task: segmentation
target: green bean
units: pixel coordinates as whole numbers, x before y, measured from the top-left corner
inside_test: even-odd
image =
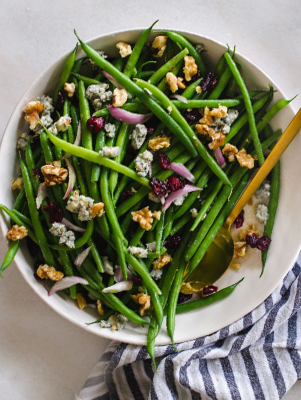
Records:
[[[97,152],[101,151],[105,144],[106,138],[105,132],[104,129],[102,129],[97,133],[96,137],[95,146],[95,151]],[[94,164],[92,168],[91,177],[91,182],[98,182],[100,177],[101,167],[98,165]]]
[[[184,48],[183,50],[176,55],[170,60],[164,64],[149,78],[148,82],[154,85],[155,85],[163,78],[165,78],[166,74],[172,70],[174,66],[180,62],[189,52],[188,48]]]
[[[100,83],[100,81],[95,79],[84,76],[74,72],[71,72],[71,76],[72,76],[76,78],[80,81],[81,81],[86,85],[96,85]]]
[[[132,237],[130,241],[129,246],[137,246],[142,237],[145,232],[145,229],[144,229],[139,225]]]
[[[202,76],[206,75],[206,71],[205,66],[202,59],[200,55],[196,50],[194,46],[184,37],[180,34],[175,32],[169,31],[161,31],[161,32],[166,34],[171,40],[177,44],[180,44],[183,48],[187,47],[189,51],[189,54],[194,58]],[[154,32],[158,32],[160,31],[156,31]]]
[[[234,99],[205,99],[201,100],[194,99],[190,100],[186,100],[188,101],[186,102],[178,100],[173,100],[172,103],[174,105],[179,109],[198,108],[202,108],[206,107],[206,106],[210,108],[222,106],[230,107],[234,107],[240,104],[240,100]]]
[[[236,79],[238,86],[239,86],[243,96],[246,109],[248,117],[249,125],[253,141],[260,166],[264,163],[264,158],[260,141],[259,142],[258,133],[256,127],[254,115],[251,102],[248,91],[245,84],[235,63],[229,53],[225,53],[224,57],[225,57],[228,65],[233,75]]]
[[[13,208],[17,210],[20,210],[24,204],[25,198],[25,190],[23,186],[22,187],[16,198],[14,203]]]
[[[272,171],[270,198],[268,206],[268,216],[267,221],[265,225],[263,235],[267,235],[271,238],[277,209],[280,189],[280,160],[275,165]],[[262,268],[260,276],[261,277],[264,271],[268,253],[269,252],[265,251],[261,253],[262,263]]]
[[[158,221],[156,229],[156,253],[160,253],[163,243],[163,234],[165,218],[165,212],[161,212],[160,220]]]
[[[181,217],[178,221],[174,221],[174,223],[172,226],[172,230],[171,228],[170,235],[172,236],[176,233],[182,228],[191,220],[192,216],[190,210],[187,210]]]
[[[139,202],[132,207],[133,208],[128,209],[128,211],[122,222],[120,226],[123,233],[125,235],[128,230],[130,226],[132,221],[132,217],[131,213],[132,211],[136,211],[140,209],[142,205],[142,201],[137,201]]]
[[[91,239],[93,238],[90,238],[87,243],[91,248],[91,250],[90,250],[93,257],[95,263],[99,272],[104,273],[104,268],[102,263],[101,258],[98,251],[96,246],[94,240]]]
[[[180,314],[193,311],[207,306],[225,298],[231,294],[238,285],[242,282],[244,278],[243,278],[236,283],[222,289],[215,293],[200,299],[194,301],[179,305],[176,308],[176,314]]]
[[[32,222],[30,218],[26,216],[19,211],[15,209],[12,210],[12,211],[16,216],[20,218],[27,227],[33,228]]]
[[[166,96],[154,86],[144,81],[140,80],[136,80],[138,86],[145,88],[151,91],[155,98],[159,100],[163,106],[163,107],[167,109],[171,106],[171,115],[179,125],[183,129],[194,144],[199,154],[209,167],[216,176],[223,181],[224,184],[231,186],[230,182],[228,178],[224,172],[219,166],[209,153],[201,141],[197,138],[195,133],[176,107],[173,104],[167,96]]]
[[[227,67],[226,58],[225,60],[224,53],[220,58],[216,65],[215,74],[220,78],[224,72]],[[228,50],[229,52],[229,47]]]
[[[94,62],[105,70],[111,75],[128,91],[134,96],[139,98],[166,126],[169,130],[173,132],[181,141],[192,157],[195,157],[197,154],[196,150],[193,145],[189,138],[183,130],[163,108],[154,100],[146,92],[133,82],[126,76],[120,72],[110,63],[103,58],[93,49],[78,38],[80,42],[83,49],[86,53]]]
[[[182,96],[186,98],[186,99],[190,99],[195,95],[196,91],[196,87],[200,85],[200,84],[203,79],[204,78],[200,78],[195,81],[191,83],[190,84],[187,88],[183,91]],[[181,108],[180,105],[175,105],[179,108]],[[181,103],[182,105],[182,102]]]
[[[171,231],[174,220],[173,221],[174,215],[173,217],[174,211],[174,205],[172,204],[167,210],[165,214],[165,221],[163,235],[163,239],[166,239],[169,235]]]
[[[54,106],[56,106],[58,98],[58,91],[60,91],[63,87],[66,82],[68,82],[69,77],[75,62],[75,55],[77,51],[78,45],[77,43],[75,47],[75,48],[71,54],[68,57],[63,68],[60,78],[55,88],[53,96],[53,102]]]
[[[123,109],[127,111],[139,113],[144,114],[149,112],[149,109],[139,102],[140,103],[126,103],[119,109]],[[98,117],[103,116],[103,117],[106,116],[110,115],[109,109],[107,108],[103,108],[103,109],[96,111],[93,115]]]
[[[26,165],[20,157],[20,162],[23,179],[25,191],[30,213],[31,218],[36,236],[44,258],[46,263],[55,267],[56,263],[51,251],[48,246],[47,241],[40,219],[38,211],[36,207],[34,195],[28,171]]]
[[[84,246],[88,241],[91,237],[93,233],[94,229],[94,222],[93,220],[89,220],[87,224],[87,227],[85,231],[81,237],[74,242],[74,248],[71,248],[67,246],[63,245],[50,245],[50,247],[56,250],[67,252],[72,250],[74,249],[78,249]]]
[[[3,277],[2,274],[3,271],[9,267],[13,260],[20,246],[20,240],[15,240],[17,241],[12,241],[9,243],[9,247],[4,259],[0,268],[0,276]]]

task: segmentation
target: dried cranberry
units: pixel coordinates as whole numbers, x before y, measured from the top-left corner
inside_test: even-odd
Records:
[[[183,115],[185,119],[186,119],[189,124],[194,124],[198,122],[202,116],[202,113],[201,115],[200,110],[195,108],[190,111],[185,111]]]
[[[211,72],[209,72],[203,79],[200,85],[202,89],[202,91],[206,91],[214,88],[218,82],[218,76]]]
[[[165,197],[167,193],[167,187],[164,181],[161,181],[160,179],[153,177],[149,179],[149,182],[151,187],[155,195],[159,198]]]
[[[192,294],[184,294],[180,292],[179,295],[178,299],[177,304],[181,304],[185,302],[186,302],[192,298]]]
[[[54,202],[51,202],[49,206],[43,206],[44,211],[48,212],[49,214],[49,221],[52,225],[55,222],[61,222],[63,218],[63,214],[61,210],[58,206],[56,206]]]
[[[205,287],[202,292],[204,296],[206,296],[214,293],[217,292],[218,288],[217,286],[211,285],[212,286]]]
[[[244,210],[242,210],[235,220],[236,229],[240,228],[243,225],[244,221]]]
[[[64,102],[64,97],[61,91],[58,91],[58,95],[57,100],[56,108],[58,111],[62,111],[63,110]]]
[[[181,187],[181,183],[179,179],[180,178],[174,177],[176,176],[172,176],[168,178],[166,185],[168,189],[168,190],[172,191],[176,191],[180,189]]]
[[[132,279],[132,280],[134,284],[134,285],[139,286],[141,286],[142,282],[142,278],[140,276],[134,275]]]
[[[96,133],[100,131],[105,125],[105,119],[102,117],[92,117],[88,119],[86,125],[89,131],[93,132],[91,133]]]
[[[33,168],[32,171],[35,176],[37,181],[39,181],[43,176],[42,171],[41,173],[41,169],[39,169]]]
[[[257,244],[257,249],[259,249],[261,251],[267,251],[271,242],[271,239],[267,236],[269,235],[265,235],[258,239]]]
[[[147,136],[151,136],[154,132],[155,128],[153,127],[148,127],[147,130]]]
[[[246,235],[246,243],[252,247],[250,248],[255,248],[257,247],[257,243],[259,238],[255,233],[253,233],[249,235]]]
[[[181,244],[181,237],[177,234],[176,234],[172,236],[171,235],[167,237],[163,244],[166,249],[168,250],[173,249],[177,247]]]
[[[127,199],[135,194],[135,193],[130,190],[126,190],[128,191],[123,191],[120,196],[120,200],[123,201],[127,200]]]
[[[171,169],[170,168],[171,162],[168,155],[165,152],[161,151],[159,152],[158,153],[158,157],[159,163],[162,169],[167,170]]]
[[[187,183],[186,179],[182,177],[178,177],[178,178],[180,182],[180,189],[183,189],[184,187]]]

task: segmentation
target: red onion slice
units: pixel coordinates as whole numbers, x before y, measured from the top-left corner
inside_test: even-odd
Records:
[[[163,206],[162,207],[162,211],[166,211],[175,199],[184,194],[195,191],[202,190],[201,188],[195,186],[189,185],[185,185],[183,189],[180,189],[176,191],[171,193],[167,198]]]
[[[118,283],[124,281],[124,279],[121,268],[119,265],[114,274],[114,281]],[[134,275],[132,271],[128,268],[127,269],[128,280],[132,280],[132,279]]]
[[[70,287],[76,284],[80,284],[87,285],[89,284],[87,280],[83,278],[76,276],[67,276],[63,278],[55,283],[52,287],[48,293],[48,296],[50,296],[58,291],[60,291]]]
[[[119,82],[108,73],[106,71],[102,70],[102,72],[107,79],[116,87],[119,89],[123,89],[123,86],[119,84]]]
[[[81,121],[79,121],[78,126],[76,138],[74,142],[75,147],[76,146],[79,146],[81,142],[82,133],[81,126]]]
[[[68,176],[69,174],[68,186],[67,190],[63,198],[64,199],[66,199],[69,195],[73,189],[76,180],[76,176],[75,171],[71,163],[68,159],[69,158],[65,158],[66,163],[68,168]]]
[[[222,169],[226,167],[226,162],[223,155],[221,150],[219,146],[218,148],[214,150],[215,157],[219,165]]]
[[[85,250],[78,254],[74,262],[75,265],[79,267],[80,267],[88,255],[91,249],[91,246],[85,249]]]
[[[183,164],[179,163],[171,163],[170,165],[170,169],[182,176],[188,180],[192,182],[194,182],[195,178],[194,176]]]
[[[60,222],[63,224],[69,229],[70,229],[77,232],[84,232],[87,230],[83,228],[81,228],[75,225],[65,218],[62,218],[64,219]]]
[[[124,291],[128,291],[132,289],[133,285],[133,281],[128,280],[124,280],[126,281],[119,282],[113,285],[102,290],[103,293],[118,293]]]
[[[44,199],[48,196],[47,193],[47,187],[42,183],[41,183],[38,188],[38,191],[36,199],[36,205],[37,209],[39,209]]]
[[[175,94],[170,97],[173,98],[174,98],[184,103],[188,103],[188,101],[185,97],[178,94]]]
[[[145,114],[141,114],[133,113],[117,107],[115,107],[111,105],[107,105],[107,109],[108,108],[111,115],[118,120],[119,120],[126,123],[136,125],[136,124],[140,124],[145,122],[152,117],[152,113]]]

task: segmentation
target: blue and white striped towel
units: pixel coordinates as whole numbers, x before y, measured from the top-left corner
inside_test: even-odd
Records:
[[[297,262],[279,286],[261,305],[241,319],[211,335],[179,344],[177,353],[172,346],[157,346],[155,354],[159,372],[155,373],[145,347],[116,342],[112,342],[91,373],[79,395],[79,399],[84,400],[200,400],[206,399],[226,400],[230,399],[239,400],[270,400],[281,399],[301,375],[301,255]]]

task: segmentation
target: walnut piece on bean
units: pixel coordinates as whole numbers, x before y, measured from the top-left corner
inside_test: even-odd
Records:
[[[214,134],[214,130],[209,126],[205,124],[197,124],[195,127],[198,133],[210,137]]]
[[[233,258],[241,258],[245,257],[247,246],[246,242],[244,241],[239,241],[234,243],[234,253]]]
[[[167,264],[171,262],[172,261],[172,257],[166,252],[158,258],[152,263],[154,267],[154,270],[158,270],[165,266]]]
[[[140,315],[142,316],[146,315],[147,311],[151,309],[151,297],[143,292],[142,292],[135,295],[130,295],[132,299],[135,303],[140,305],[139,312]]]
[[[140,210],[131,212],[132,217],[133,221],[138,222],[142,228],[148,231],[151,229],[152,225],[151,225],[153,221],[151,209],[150,211],[148,206]]]
[[[115,107],[120,107],[126,103],[128,95],[127,91],[125,89],[121,89],[115,88],[113,92],[113,100],[112,105]]]
[[[52,266],[50,266],[46,264],[42,265],[40,265],[36,272],[38,276],[42,279],[51,279],[49,280],[57,281],[63,278],[64,276],[64,274],[62,272],[58,271]]]
[[[206,106],[204,109],[204,114],[203,119],[202,117],[199,121],[200,124],[210,125],[209,126],[213,125],[214,120],[213,119],[210,109]]]
[[[180,89],[185,89],[186,87],[186,85],[185,85],[183,77],[177,77],[177,84]]]
[[[166,48],[166,45],[168,38],[166,35],[158,35],[154,40],[151,46],[155,57],[162,57],[163,54]]]
[[[43,111],[44,107],[43,104],[38,101],[30,101],[25,107],[23,111],[24,111],[25,115],[24,118],[30,125],[30,130],[34,130],[34,129],[38,124],[39,114]]]
[[[208,146],[211,150],[215,150],[216,149],[224,144],[225,136],[221,131],[215,131],[211,136],[212,141]]]
[[[126,42],[121,41],[117,43],[116,46],[119,51],[120,54],[123,59],[132,53],[132,49],[130,44],[126,43]]]
[[[154,211],[152,214],[153,218],[158,219],[156,220],[160,220],[161,216],[161,211]]]
[[[20,240],[27,236],[28,234],[28,230],[23,226],[13,225],[11,229],[9,230],[8,231],[6,235],[7,239],[14,241]]]
[[[76,296],[78,306],[80,310],[82,310],[87,307],[87,303],[85,298],[84,297],[81,293],[77,293]]]
[[[214,108],[210,111],[210,115],[216,118],[220,118],[224,117],[227,113],[228,108],[226,106],[222,106],[220,104],[218,108]]]
[[[99,315],[103,316],[105,313],[104,306],[102,302],[100,301],[102,300],[97,300],[97,308]]]
[[[250,169],[252,169],[254,166],[254,159],[249,153],[248,155],[245,149],[241,149],[240,151],[235,154],[235,156],[237,159],[241,167],[246,167]]]
[[[196,86],[195,91],[198,95],[199,94],[202,93],[202,89],[201,86]]]
[[[93,218],[97,216],[97,217],[101,217],[105,212],[104,208],[104,204],[103,202],[99,202],[99,203],[94,204],[88,211],[91,217]]]
[[[222,151],[223,154],[228,158],[229,162],[233,162],[235,159],[235,154],[238,153],[238,150],[236,146],[229,144],[231,143],[226,143]]]
[[[68,97],[73,97],[76,88],[74,83],[72,81],[71,83],[65,82],[64,87],[65,92],[67,93]]]
[[[153,151],[157,151],[163,148],[171,146],[170,145],[170,138],[165,135],[160,136],[154,137],[154,138],[149,140],[148,147],[152,149]]]
[[[21,190],[21,189],[23,185],[23,179],[24,178],[21,177],[17,178],[11,185],[11,189],[13,190],[17,190],[15,189]]]
[[[55,161],[49,165],[45,165],[41,167],[41,171],[43,175],[44,179],[44,186],[53,186],[53,185],[62,183],[67,177],[68,173],[67,169],[63,168],[60,167],[61,163],[59,161]]]
[[[185,75],[185,79],[187,82],[190,81],[193,76],[197,74],[198,71],[197,66],[197,65],[194,58],[191,56],[185,56],[184,59],[185,65],[183,69],[184,75]]]
[[[178,78],[172,72],[168,72],[166,75],[166,83],[173,94],[174,93],[178,90]]]

